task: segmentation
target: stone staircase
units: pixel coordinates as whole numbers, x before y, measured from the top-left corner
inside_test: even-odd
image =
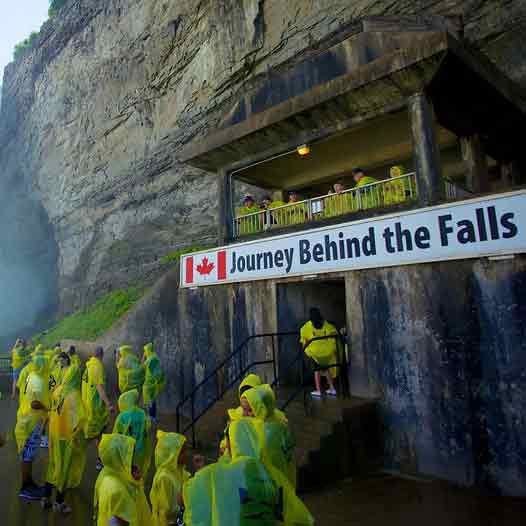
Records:
[[[309,400],[306,409],[300,396],[287,406],[286,412],[296,443],[296,454],[298,469],[298,489],[303,492],[316,489],[328,483],[376,470],[380,467],[382,456],[382,438],[375,400],[355,398],[345,399],[326,398],[319,400]],[[216,461],[218,452],[218,446],[227,422],[227,409],[239,405],[233,391],[216,403],[199,421],[196,427],[197,451],[205,455],[209,461]],[[286,399],[288,392],[284,388],[277,393],[279,402]]]

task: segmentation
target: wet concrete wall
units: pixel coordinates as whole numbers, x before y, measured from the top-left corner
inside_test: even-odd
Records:
[[[525,323],[526,263],[523,258],[490,262],[482,260],[425,265],[349,273],[347,280],[349,324],[352,337],[351,370],[352,394],[379,398],[386,439],[386,465],[391,468],[443,478],[464,485],[477,485],[510,495],[526,495],[525,382]]]

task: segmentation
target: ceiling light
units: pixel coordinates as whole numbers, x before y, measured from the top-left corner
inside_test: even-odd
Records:
[[[298,146],[297,151],[300,156],[305,156],[309,154],[310,152],[310,147],[308,144],[304,144],[300,146]]]

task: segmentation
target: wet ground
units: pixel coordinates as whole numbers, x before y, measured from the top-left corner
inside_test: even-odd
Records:
[[[378,474],[359,480],[348,480],[315,493],[305,495],[304,500],[316,519],[316,524],[324,526],[515,526],[526,524],[526,500],[483,496],[471,491],[458,489],[444,483],[404,479],[383,474]],[[61,517],[51,512],[44,512],[38,503],[28,503],[17,498],[20,478],[15,445],[12,431],[15,421],[16,403],[6,398],[6,390],[2,389],[5,398],[0,401],[0,433],[8,432],[9,442],[5,447],[0,449],[0,526],[92,526],[92,495],[96,476],[94,445],[90,447],[88,464],[82,487],[67,495],[67,500],[74,509],[70,517]],[[46,462],[46,450],[42,450],[35,472],[37,481],[43,480]]]

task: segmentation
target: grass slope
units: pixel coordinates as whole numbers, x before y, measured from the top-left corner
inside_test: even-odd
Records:
[[[35,342],[41,343],[47,346],[51,346],[63,339],[70,339],[86,341],[94,341],[105,332],[135,304],[144,294],[146,289],[137,287],[118,290],[105,295],[90,307],[76,312],[63,319],[54,327],[34,338]]]

